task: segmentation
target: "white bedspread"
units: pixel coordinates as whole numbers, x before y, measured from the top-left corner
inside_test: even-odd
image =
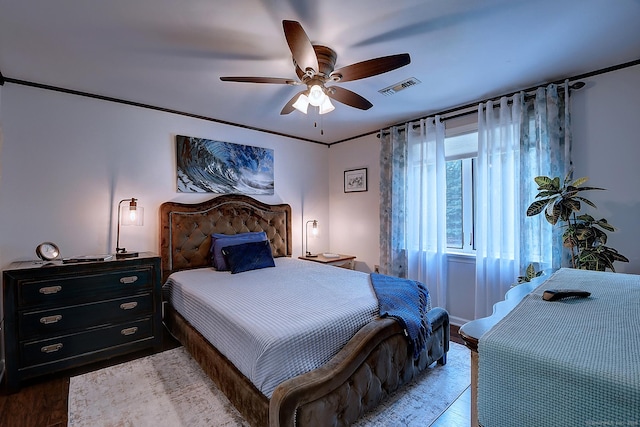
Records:
[[[171,275],[165,285],[165,294],[175,309],[224,355],[266,396],[270,398],[276,386],[285,380],[317,368],[326,362],[339,351],[360,328],[378,315],[378,305],[368,274],[296,259],[282,257],[275,259],[276,267],[250,271],[234,275],[207,268],[178,272]]]

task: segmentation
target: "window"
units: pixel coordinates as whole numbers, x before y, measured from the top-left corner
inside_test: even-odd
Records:
[[[451,253],[473,253],[474,249],[473,237],[474,231],[474,201],[475,197],[474,184],[475,165],[477,154],[477,131],[458,128],[456,133],[452,132],[451,136],[445,137],[446,172],[447,191],[446,198],[447,247]]]

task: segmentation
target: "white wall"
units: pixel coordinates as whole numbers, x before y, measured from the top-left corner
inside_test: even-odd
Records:
[[[375,135],[371,135],[331,146],[329,150],[330,222],[330,251],[339,253],[356,255],[356,269],[361,271],[370,272],[374,270],[374,266],[379,263],[379,232],[380,228],[379,209],[380,159],[379,161],[380,141]],[[344,170],[367,168],[368,184],[368,191],[344,193]]]
[[[35,258],[34,249],[41,241],[52,241],[58,244],[64,256],[115,252],[117,202],[122,199],[136,197],[145,209],[144,227],[128,227],[121,231],[121,245],[130,250],[159,252],[158,207],[164,201],[198,202],[214,196],[210,194],[186,194],[176,192],[176,160],[175,135],[179,134],[275,149],[275,195],[255,197],[267,203],[290,203],[293,213],[293,256],[302,254],[302,216],[312,216],[324,224],[329,224],[328,189],[328,150],[326,146],[196,119],[115,103],[7,83],[2,88],[0,116],[4,138],[0,153],[0,266],[4,267],[11,261]],[[329,247],[329,236],[319,235],[318,246]]]
[[[609,245],[630,259],[630,263],[615,263],[616,271],[640,274],[640,227],[638,223],[640,208],[640,192],[637,187],[640,182],[640,140],[638,126],[640,114],[640,65],[585,79],[586,87],[572,93],[573,160],[576,177],[589,176],[591,185],[607,188],[607,192],[590,192],[587,197],[596,203],[598,210],[591,213],[598,218],[603,217],[619,229],[616,233],[609,233]],[[357,265],[360,270],[368,271],[379,262],[379,235],[374,231],[379,229],[379,141],[374,135],[331,146],[330,151],[330,188],[331,250],[335,252],[350,252],[367,265]],[[448,310],[454,324],[461,324],[474,318],[475,263],[461,257],[450,257],[448,262],[449,270]],[[360,196],[342,193],[342,169],[369,165],[370,191]]]
[[[590,191],[587,197],[597,205],[598,209],[589,211],[596,218],[605,218],[619,230],[608,234],[609,239],[606,245],[616,249],[631,261],[627,263],[614,263],[617,272],[640,274],[640,166],[640,65],[597,76],[586,80],[586,87],[574,93],[572,99],[573,149],[574,177],[588,176],[589,180],[586,185],[605,188],[607,191]]]

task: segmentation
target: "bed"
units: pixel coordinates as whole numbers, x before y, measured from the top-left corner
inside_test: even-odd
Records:
[[[445,364],[449,343],[449,320],[447,312],[440,308],[432,308],[427,314],[432,330],[424,349],[416,359],[411,354],[403,329],[395,319],[375,317],[365,322],[336,354],[317,368],[277,383],[267,394],[257,386],[197,329],[179,311],[170,301],[165,303],[164,321],[168,329],[183,345],[252,426],[306,426],[349,425],[376,406],[389,394],[410,381],[424,369],[434,363]],[[295,262],[309,265],[316,264],[292,259],[291,208],[285,204],[269,205],[244,195],[222,195],[207,201],[195,204],[168,202],[161,204],[160,248],[164,283],[171,274],[200,274],[201,269],[210,269],[211,234],[216,233],[230,235],[265,231],[276,266],[272,271]],[[331,269],[325,271],[355,276],[364,274],[333,267],[316,265],[312,268]]]

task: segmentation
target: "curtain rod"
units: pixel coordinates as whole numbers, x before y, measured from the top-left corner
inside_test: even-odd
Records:
[[[494,102],[499,100],[504,97],[510,97],[518,93],[525,92],[525,99],[530,99],[535,91],[538,87],[531,88],[492,98],[472,104],[468,104],[464,106],[443,112],[422,117],[406,122],[404,123],[407,124],[432,117],[439,114],[441,122],[477,113],[478,104],[492,101]],[[584,87],[586,83],[579,81],[569,85],[569,90],[578,90]],[[380,138],[381,133],[386,136],[389,132],[385,130],[378,132],[377,137]],[[564,84],[565,80],[559,83],[555,82],[540,86],[547,86],[551,84]],[[412,129],[416,129],[420,127],[419,123],[412,125]],[[398,132],[404,132],[406,128],[399,128]],[[454,112],[459,112],[445,117],[442,116]],[[558,96],[564,96],[564,92],[560,92]],[[399,123],[390,127],[401,125]],[[496,104],[494,108],[499,107]]]
[[[472,107],[468,107],[464,108],[456,109],[457,111],[468,108],[472,108],[474,109],[466,112],[459,113],[444,117],[439,118],[442,121],[444,121],[472,114],[477,112],[477,107],[480,102],[478,102]],[[533,97],[533,93],[529,92],[534,92],[537,87],[533,89],[529,89],[522,91],[514,92],[510,94],[482,101],[484,103],[491,101],[499,101],[503,96],[510,97],[521,92],[525,92],[525,100]],[[574,83],[569,85],[569,90],[578,90],[583,88],[586,84],[582,81],[578,81]],[[559,92],[558,95],[560,96],[564,96],[564,92]],[[439,115],[446,114],[446,112],[441,114]],[[552,84],[558,84],[556,83],[549,83]],[[423,118],[430,117],[428,116]]]
[[[438,113],[434,113],[405,122],[404,123],[409,123],[413,121],[424,119],[436,115],[444,115],[459,112],[471,108],[476,108],[479,103],[498,100],[503,96],[510,96],[516,93],[522,92],[529,92],[534,90],[541,86],[552,84],[561,84],[567,81],[575,81],[603,74],[638,65],[640,65],[640,59],[636,59],[636,60],[590,72],[564,79],[542,84],[537,86],[508,94],[484,100],[481,100],[458,107],[452,108]],[[358,136],[361,137],[376,133],[379,139],[381,130]],[[574,84],[580,84],[581,86],[574,89],[578,89],[584,86],[584,82],[577,82]],[[474,112],[472,111],[465,114],[459,113],[459,117]],[[391,127],[401,125],[402,123],[396,123],[398,124],[388,126]],[[444,119],[447,120],[456,116],[450,116]]]

